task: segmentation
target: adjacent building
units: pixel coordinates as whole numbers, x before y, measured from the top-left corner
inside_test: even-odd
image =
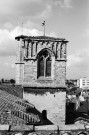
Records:
[[[85,78],[87,77],[83,78],[80,78],[78,81],[79,87],[83,89],[89,89],[89,78]]]

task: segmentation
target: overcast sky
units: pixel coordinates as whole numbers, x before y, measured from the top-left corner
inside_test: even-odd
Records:
[[[7,78],[7,79],[11,78],[15,78],[15,72],[16,52],[16,45],[15,36],[21,35],[22,33],[22,21],[23,23],[23,34],[26,35],[30,35],[34,36],[39,35],[43,35],[43,30],[42,23],[45,19],[46,23],[46,35],[57,37],[64,38],[69,41],[67,48],[67,78],[70,79],[77,79],[83,77],[89,77],[89,10],[89,0],[0,0],[0,78]]]

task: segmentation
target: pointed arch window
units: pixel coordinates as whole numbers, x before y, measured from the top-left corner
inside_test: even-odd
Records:
[[[51,69],[52,61],[50,53],[46,50],[45,50],[41,52],[38,59],[38,78],[40,76],[47,77],[51,77]]]

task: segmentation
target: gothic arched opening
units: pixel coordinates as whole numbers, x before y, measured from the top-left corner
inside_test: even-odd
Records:
[[[52,52],[48,51],[50,50],[45,49],[41,51],[38,55],[38,71],[37,76],[40,77],[51,77],[52,75]]]

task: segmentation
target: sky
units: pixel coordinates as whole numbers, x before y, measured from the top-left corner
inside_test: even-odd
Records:
[[[23,34],[28,36],[34,36],[43,35],[43,30],[42,23],[45,19],[46,32],[46,36],[47,35],[60,38],[64,38],[70,42],[67,45],[67,68],[66,66],[67,72],[66,70],[67,75],[67,79],[78,79],[84,77],[89,77],[89,10],[89,0],[0,0],[0,78],[10,79],[15,77],[16,69],[15,71],[16,53],[17,47],[17,43],[15,39],[16,36],[22,35],[22,22],[23,24]]]

